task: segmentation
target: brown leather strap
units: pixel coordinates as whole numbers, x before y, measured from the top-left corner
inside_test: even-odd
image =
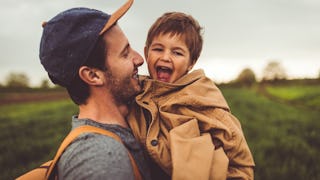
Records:
[[[52,159],[52,163],[46,174],[46,179],[48,179],[54,168],[58,160],[63,152],[73,140],[83,133],[96,133],[104,135],[111,137],[120,142],[123,143],[120,137],[112,132],[99,128],[92,126],[87,125],[83,125],[76,128],[69,133],[60,146],[53,160]],[[133,158],[130,152],[128,150],[128,153],[133,169],[135,177],[136,180],[141,180],[142,178],[139,170],[134,159]]]

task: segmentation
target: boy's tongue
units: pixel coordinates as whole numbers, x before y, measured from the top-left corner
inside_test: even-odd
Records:
[[[157,80],[165,82],[169,82],[171,74],[171,72],[167,70],[161,70],[163,69],[157,71]]]

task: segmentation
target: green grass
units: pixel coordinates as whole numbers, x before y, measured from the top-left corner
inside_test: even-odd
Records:
[[[320,123],[319,119],[320,115],[319,111],[310,111],[285,104],[272,101],[252,90],[237,88],[222,89],[234,115],[240,119],[248,143],[250,147],[254,157],[256,165],[255,174],[255,178],[260,180],[279,179],[283,180],[300,179],[316,180],[320,178],[319,169],[320,171],[320,151],[319,153],[320,145]]]
[[[268,86],[266,89],[268,94],[269,94],[274,97],[289,103],[296,104],[302,106],[314,108],[318,110],[320,110],[320,85],[292,85],[290,86]]]
[[[71,127],[71,116],[76,113],[76,107],[68,100],[61,100],[59,101],[49,102],[29,103],[5,106],[0,106],[0,138],[1,142],[0,147],[0,166],[1,172],[0,179],[13,179],[25,172],[38,166],[47,160],[52,159],[61,141],[69,131]]]
[[[268,90],[273,89],[273,95],[285,101],[276,101],[258,93],[255,89],[251,89],[231,87],[223,87],[222,91],[230,106],[233,114],[240,120],[246,138],[255,160],[256,165],[255,172],[255,179],[260,180],[271,180],[276,179],[287,180],[304,179],[313,180],[320,179],[320,111],[316,109],[320,104],[308,105],[308,108],[300,108],[296,103],[304,105],[312,101],[306,101],[307,97],[315,97],[312,99],[318,99],[319,94],[318,90],[310,90],[309,86],[296,88],[292,86],[287,86],[287,91],[305,92],[303,94],[291,95],[291,99],[285,99],[285,94],[291,93],[281,93],[281,91],[286,91],[286,87],[269,87]],[[20,104],[4,106],[0,106],[0,179],[12,179],[52,158],[62,140],[71,128],[71,116],[77,113],[77,108],[67,99],[58,101]],[[319,88],[319,86],[314,86],[315,89]]]
[[[267,88],[268,92],[272,95],[280,98],[286,100],[292,100],[301,99],[305,97],[312,96],[320,96],[320,85],[315,85],[305,86],[299,85],[301,86],[270,86]]]

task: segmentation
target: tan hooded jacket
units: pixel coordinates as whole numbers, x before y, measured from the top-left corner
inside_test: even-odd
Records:
[[[144,77],[142,81],[143,85],[143,92],[136,97],[136,101],[133,105],[128,118],[128,122],[134,134],[146,148],[149,154],[162,169],[174,179],[224,179],[228,178],[247,179],[254,179],[253,171],[254,161],[242,131],[240,123],[237,118],[232,115],[228,106],[221,92],[210,79],[205,76],[203,70],[196,70],[182,77],[173,84],[161,82]]]

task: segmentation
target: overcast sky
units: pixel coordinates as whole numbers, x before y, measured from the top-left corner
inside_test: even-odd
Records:
[[[156,18],[168,11],[180,11],[190,14],[197,19],[204,29],[204,45],[202,53],[195,68],[203,68],[208,76],[219,83],[235,79],[241,70],[247,67],[251,68],[259,78],[263,69],[272,59],[281,63],[290,77],[318,77],[320,70],[320,0],[135,0],[134,4],[125,16],[120,20],[119,24],[125,32],[133,48],[142,54],[147,31]],[[38,57],[40,40],[42,31],[41,22],[47,21],[61,11],[74,7],[86,7],[98,9],[108,13],[115,11],[125,0],[0,0],[0,21],[1,25],[0,32],[0,83],[3,83],[9,72],[22,72],[27,74],[31,81],[31,85],[38,85],[42,79],[47,78],[46,73],[42,67]],[[140,74],[148,74],[145,64],[140,70]]]

